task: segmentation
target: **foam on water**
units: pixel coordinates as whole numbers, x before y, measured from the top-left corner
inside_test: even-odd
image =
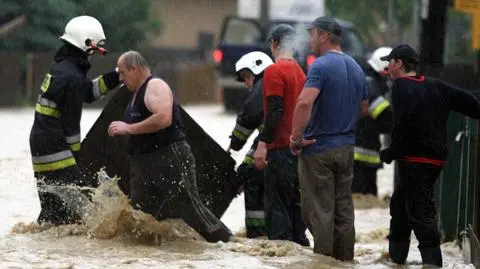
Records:
[[[151,244],[159,244],[165,240],[204,240],[200,235],[181,220],[177,219],[171,219],[163,221],[157,221],[153,216],[134,209],[130,205],[128,197],[122,192],[118,186],[118,178],[111,178],[102,170],[98,172],[99,186],[92,190],[91,200],[88,204],[82,199],[82,205],[86,207],[82,210],[84,223],[83,225],[71,225],[53,226],[46,224],[39,225],[34,223],[28,224],[20,223],[14,226],[11,233],[47,233],[54,234],[58,236],[81,235],[85,235],[92,238],[103,239],[121,238],[133,240]],[[79,194],[80,192],[70,192],[69,190],[68,194]],[[72,200],[77,200],[78,197],[71,197]],[[66,191],[63,189],[56,192]]]

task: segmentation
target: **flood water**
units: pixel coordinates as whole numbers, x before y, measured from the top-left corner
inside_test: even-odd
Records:
[[[355,196],[357,243],[355,249],[355,262],[344,263],[312,253],[312,249],[289,242],[258,239],[245,239],[244,234],[244,209],[243,194],[234,199],[221,220],[237,235],[230,243],[207,243],[199,235],[180,220],[156,221],[150,216],[134,210],[128,204],[126,197],[116,189],[114,180],[107,180],[95,191],[94,202],[89,208],[86,226],[71,226],[49,227],[32,224],[38,215],[40,208],[30,161],[28,138],[33,118],[33,109],[0,110],[0,124],[3,128],[0,150],[0,268],[191,268],[370,268],[390,268],[394,265],[386,259],[389,215],[388,210],[388,196],[392,191],[392,167],[388,165],[379,172],[379,198]],[[228,137],[235,123],[235,116],[223,113],[221,106],[190,106],[185,109],[224,149],[228,146]],[[453,242],[442,245],[445,268],[475,268],[464,263],[461,252]],[[84,110],[82,121],[83,138],[102,110]],[[413,239],[406,268],[421,268],[421,259]],[[248,148],[232,156],[239,162]]]

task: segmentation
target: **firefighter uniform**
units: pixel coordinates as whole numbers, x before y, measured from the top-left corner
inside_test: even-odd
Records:
[[[37,182],[41,206],[41,211],[38,221],[43,222],[49,221],[55,224],[64,224],[79,221],[79,217],[65,200],[48,186],[72,184],[82,186],[91,186],[95,184],[93,180],[84,178],[76,163],[76,155],[80,152],[81,143],[80,122],[83,102],[90,103],[100,98],[119,84],[118,74],[114,71],[102,75],[93,80],[86,79],[90,65],[85,52],[66,42],[57,52],[50,70],[46,75],[41,85],[35,108],[34,122],[30,134],[30,147],[34,172]]]
[[[366,80],[369,91],[369,117],[359,118],[356,131],[356,144],[354,150],[354,176],[352,184],[352,192],[366,194],[377,195],[377,170],[382,167],[379,152],[381,148],[380,137],[380,133],[389,133],[391,129],[392,119],[392,112],[390,102],[385,98],[388,88],[383,78],[373,70],[367,70],[367,75]]]
[[[237,173],[245,182],[244,192],[245,200],[245,221],[248,238],[252,238],[266,235],[264,213],[264,172],[255,168],[253,157],[258,141],[257,137],[241,164],[237,169]],[[252,89],[249,93],[244,103],[242,112],[238,115],[235,127],[230,137],[231,141],[230,148],[236,151],[240,150],[245,144],[253,132],[257,129],[261,132],[262,128],[263,114],[262,78],[257,78]]]

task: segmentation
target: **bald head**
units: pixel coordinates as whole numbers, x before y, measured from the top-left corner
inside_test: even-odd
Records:
[[[129,51],[122,54],[119,58],[117,64],[120,79],[125,85],[129,90],[134,91],[138,89],[142,84],[151,74],[150,68],[147,62],[143,56],[139,53],[135,51]]]
[[[137,68],[144,71],[150,71],[150,67],[145,59],[139,52],[135,51],[128,51],[124,53],[119,57],[118,64],[121,62],[126,69],[130,70],[133,68]]]

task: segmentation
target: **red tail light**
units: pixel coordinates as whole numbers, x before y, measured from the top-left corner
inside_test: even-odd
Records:
[[[309,55],[306,60],[307,65],[308,69],[315,61],[317,57],[313,55]]]
[[[216,64],[218,64],[222,61],[223,55],[222,51],[218,49],[214,51],[212,57],[213,55],[213,59]]]

